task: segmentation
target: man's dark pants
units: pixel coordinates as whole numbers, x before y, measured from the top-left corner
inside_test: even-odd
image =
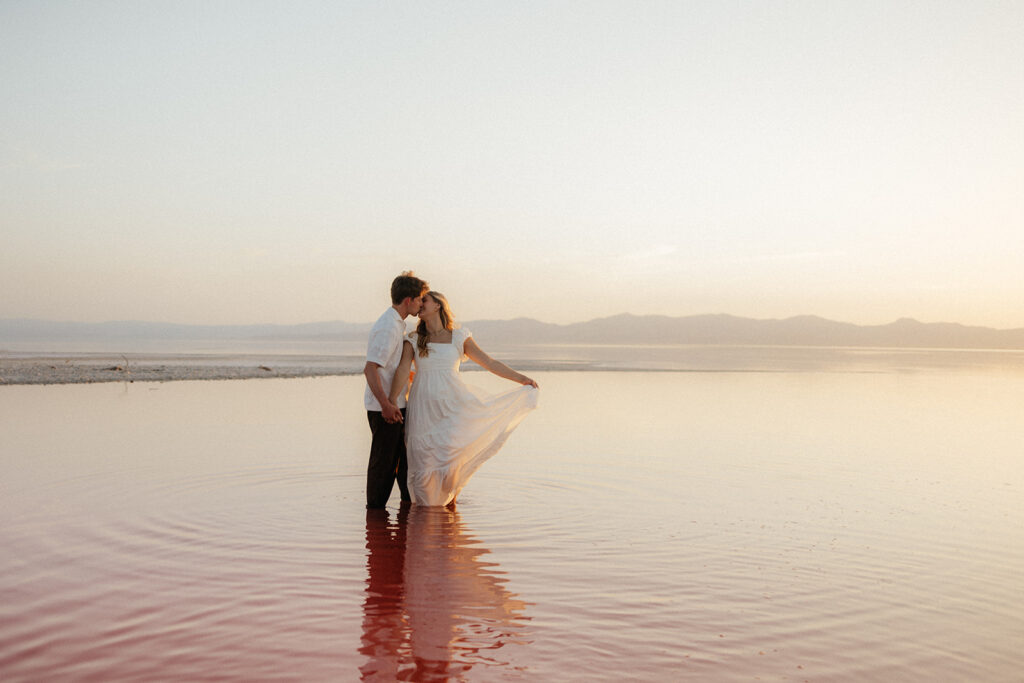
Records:
[[[367,509],[384,508],[390,496],[394,484],[397,478],[402,501],[411,501],[407,484],[407,462],[404,438],[404,423],[389,423],[385,421],[381,411],[368,411],[368,419],[372,435],[372,440],[367,475]],[[403,408],[402,413],[404,421],[406,411]]]

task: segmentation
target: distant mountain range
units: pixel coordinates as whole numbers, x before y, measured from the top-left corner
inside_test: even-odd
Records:
[[[257,324],[249,325],[194,325],[133,321],[116,321],[97,323],[63,322],[30,319],[0,319],[0,346],[7,340],[16,341],[47,340],[51,341],[144,340],[184,340],[193,341],[216,340],[313,340],[352,339],[365,336],[371,327],[371,323],[322,322],[292,325]]]
[[[1024,349],[1024,328],[1004,330],[947,323],[925,323],[905,318],[885,325],[861,326],[809,315],[782,319],[754,319],[723,315],[701,315],[682,317],[623,314],[579,323],[553,324],[527,318],[470,321],[463,323],[492,347],[528,344],[605,344],[650,345],[677,344],[718,345],[845,346],[912,348]],[[294,325],[238,325],[218,326],[139,322],[74,323],[26,319],[0,319],[0,350],[5,343],[58,342],[66,344],[78,341],[94,345],[108,340],[112,344],[143,340],[202,341],[363,341],[372,323],[323,322]]]
[[[1024,328],[1008,330],[966,326],[955,323],[923,323],[907,317],[885,325],[863,326],[829,320],[815,316],[801,316],[784,319],[752,319],[721,314],[680,317],[621,315],[566,325],[551,325],[528,319],[505,321],[482,321],[466,324],[477,333],[486,332],[489,338],[532,339],[549,343],[668,344],[719,345],[834,346],[918,348],[1024,349]]]

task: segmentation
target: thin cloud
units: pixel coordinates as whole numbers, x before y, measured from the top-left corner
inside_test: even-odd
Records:
[[[797,251],[796,252],[768,253],[746,255],[723,259],[719,262],[733,264],[810,261],[835,259],[847,256],[845,251]]]

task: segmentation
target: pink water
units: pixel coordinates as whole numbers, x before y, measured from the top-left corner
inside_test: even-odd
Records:
[[[369,441],[358,378],[0,388],[0,680],[77,680],[570,680],[1019,681],[1024,669],[1024,497],[1024,373],[961,369],[915,372],[541,373],[542,403],[464,491],[457,511],[392,508],[376,516],[363,510],[363,474]]]

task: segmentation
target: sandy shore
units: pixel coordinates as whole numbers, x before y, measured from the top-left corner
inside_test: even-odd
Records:
[[[270,378],[290,378],[355,375],[362,373],[364,358],[360,356],[192,354],[19,354],[0,351],[0,385],[100,383],[105,382],[161,382],[191,380],[216,380]],[[579,363],[514,359],[512,364],[523,371],[585,369]],[[468,370],[478,370],[474,364]]]
[[[133,382],[137,381],[158,382],[189,380],[213,380],[267,378],[291,378],[358,374],[361,370],[361,363],[348,357],[339,358],[196,356],[153,356],[81,355],[71,356],[53,355],[26,357],[0,357],[0,385],[93,383],[102,382]]]

